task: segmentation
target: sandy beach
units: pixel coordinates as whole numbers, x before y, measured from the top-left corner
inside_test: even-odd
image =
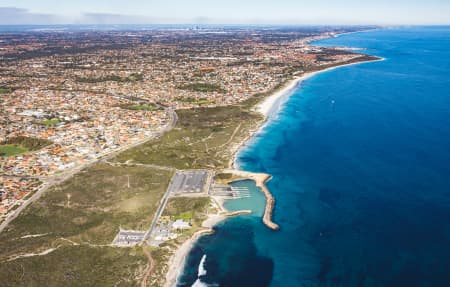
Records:
[[[268,121],[271,115],[275,115],[283,105],[289,98],[293,93],[301,82],[320,73],[328,71],[342,67],[365,63],[367,62],[354,62],[356,63],[344,64],[332,67],[317,71],[305,73],[301,76],[298,76],[287,82],[283,87],[276,91],[272,94],[256,105],[254,109],[264,115],[265,121],[258,126],[251,130],[249,134],[240,142],[231,146],[231,150],[233,155],[230,160],[229,164],[229,168],[232,169],[239,170],[240,168],[236,161],[237,157],[237,154],[241,149],[244,146],[254,137],[254,135],[260,131]],[[381,61],[386,59],[381,58],[378,60],[373,61]]]
[[[256,174],[240,171],[236,164],[236,156],[240,149],[267,123],[267,119],[273,114],[277,113],[282,106],[289,98],[293,93],[301,82],[319,73],[329,71],[337,68],[364,63],[365,62],[357,62],[355,63],[345,64],[317,71],[306,73],[289,81],[285,86],[266,98],[260,103],[256,105],[255,109],[265,116],[265,121],[253,130],[250,133],[243,141],[231,147],[233,155],[230,161],[230,169],[225,171],[255,179],[253,178]],[[175,286],[177,278],[184,268],[184,263],[186,258],[196,241],[203,235],[214,233],[213,227],[222,221],[229,217],[245,213],[252,213],[248,210],[236,212],[226,213],[226,209],[223,206],[223,199],[219,198],[213,198],[213,201],[219,211],[217,214],[209,214],[208,217],[202,224],[203,229],[198,231],[180,246],[171,258],[169,262],[169,270],[166,275],[165,287],[171,287]],[[280,227],[271,221],[272,210],[274,206],[275,199],[273,198],[268,190],[262,190],[270,201],[274,201],[270,204],[266,204],[266,211],[263,221],[269,228],[276,230]],[[260,181],[265,183],[270,175],[266,175],[260,174],[264,177]],[[271,212],[266,212],[269,208]]]
[[[206,219],[202,223],[203,228],[195,233],[179,247],[176,251],[172,256],[168,264],[169,269],[166,275],[165,287],[171,287],[175,285],[177,278],[183,269],[186,258],[189,252],[192,248],[195,243],[202,235],[209,234],[213,233],[215,231],[211,228],[227,217],[222,214],[226,212],[226,210],[223,206],[223,201],[218,198],[212,198],[212,201],[219,213],[215,214],[209,214]]]
[[[209,214],[206,219],[202,223],[203,228],[195,233],[178,248],[171,258],[169,262],[169,269],[166,275],[165,287],[171,287],[175,285],[177,278],[182,271],[184,267],[185,261],[187,256],[195,243],[201,236],[214,233],[213,227],[219,223],[227,218],[243,214],[249,214],[253,211],[249,210],[244,210],[233,212],[228,212],[223,206],[223,199],[214,197],[213,201],[217,206],[219,212],[215,214]]]
[[[169,269],[166,275],[166,281],[164,285],[166,287],[170,287],[175,286],[178,275],[180,274],[183,268],[186,257],[196,241],[203,235],[215,232],[211,229],[204,229],[197,232],[180,246],[175,253],[171,258],[169,262]]]
[[[256,110],[261,113],[266,117],[268,117],[273,114],[277,113],[280,108],[281,108],[283,103],[290,97],[297,87],[301,82],[318,74],[346,66],[350,66],[365,63],[367,62],[356,62],[354,63],[345,64],[332,67],[317,71],[304,73],[302,76],[296,77],[290,81],[282,88],[266,98],[260,103],[256,105]],[[379,60],[384,60],[383,58]]]

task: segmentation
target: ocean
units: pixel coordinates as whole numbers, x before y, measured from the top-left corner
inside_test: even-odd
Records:
[[[277,113],[273,113],[264,128],[238,153],[237,164],[243,170],[270,173],[274,177],[267,185],[276,198],[274,220],[282,228],[278,231],[271,231],[262,224],[260,217],[263,211],[264,197],[251,181],[237,182],[250,188],[252,197],[226,202],[230,210],[253,208],[254,214],[229,219],[216,226],[216,234],[201,237],[187,257],[185,268],[178,281],[178,286],[340,286],[344,287],[363,286],[450,286],[450,27],[410,27],[385,29],[343,35],[313,43],[322,46],[339,46],[363,48],[365,53],[383,57],[384,61],[359,64],[321,73],[301,83]]]

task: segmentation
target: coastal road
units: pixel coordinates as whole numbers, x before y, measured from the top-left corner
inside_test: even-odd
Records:
[[[0,233],[16,218],[19,216],[22,211],[32,203],[40,198],[44,192],[48,190],[51,187],[62,183],[70,178],[82,170],[100,161],[101,160],[111,158],[119,153],[131,148],[138,146],[156,137],[158,137],[174,128],[177,122],[178,118],[177,113],[170,107],[165,109],[169,116],[169,121],[161,130],[158,134],[146,138],[132,144],[121,147],[117,149],[100,155],[96,158],[84,164],[74,168],[56,176],[52,176],[42,179],[43,185],[30,197],[21,204],[16,210],[12,211],[0,225]]]

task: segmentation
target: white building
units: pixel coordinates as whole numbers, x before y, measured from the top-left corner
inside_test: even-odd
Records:
[[[176,220],[172,225],[172,229],[190,229],[191,227],[190,223],[188,222],[186,222],[180,219]]]

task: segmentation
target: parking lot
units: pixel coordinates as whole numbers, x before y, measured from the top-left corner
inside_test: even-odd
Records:
[[[177,171],[173,177],[170,184],[169,189],[170,194],[188,193],[200,193],[206,191],[206,184],[208,180],[209,173],[205,170],[192,170],[188,171]]]

